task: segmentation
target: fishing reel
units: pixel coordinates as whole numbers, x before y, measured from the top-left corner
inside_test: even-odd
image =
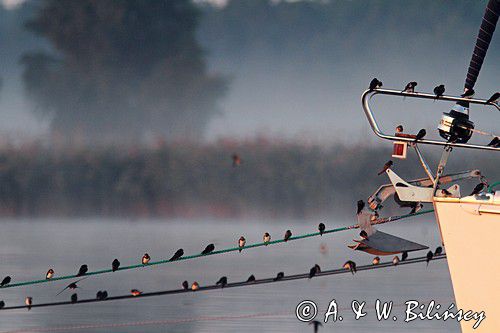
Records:
[[[438,128],[440,136],[445,139],[449,142],[458,143],[467,143],[473,134],[474,124],[473,122],[469,120],[469,114],[460,111],[468,111],[468,108],[466,108],[457,104],[450,112],[444,112],[439,123]]]

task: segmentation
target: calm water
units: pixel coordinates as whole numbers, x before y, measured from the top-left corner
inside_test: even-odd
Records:
[[[312,327],[295,319],[295,307],[301,300],[308,299],[317,302],[320,313],[324,313],[331,299],[337,299],[344,321],[325,324],[320,331],[351,332],[432,332],[459,332],[459,325],[452,321],[416,321],[404,323],[404,301],[413,299],[425,302],[434,299],[447,307],[454,300],[446,261],[432,262],[427,269],[425,263],[358,273],[354,276],[348,274],[240,288],[122,301],[0,312],[0,332],[71,332],[257,332],[313,332]],[[288,227],[296,234],[315,231],[318,221],[226,221],[200,220],[153,221],[83,220],[4,220],[0,222],[0,276],[11,275],[14,281],[42,278],[50,266],[60,275],[76,272],[81,264],[86,263],[91,270],[107,268],[115,257],[124,265],[139,263],[143,253],[148,252],[154,260],[170,257],[177,248],[183,247],[186,254],[198,253],[209,243],[215,243],[217,248],[233,247],[240,235],[244,235],[249,243],[260,241],[265,230],[278,239]],[[236,252],[136,270],[90,277],[80,283],[79,298],[95,297],[96,290],[106,289],[110,295],[124,294],[133,288],[148,291],[178,288],[182,280],[197,281],[202,285],[215,283],[222,274],[228,276],[229,281],[240,281],[253,274],[258,278],[273,276],[280,271],[290,274],[307,272],[316,262],[324,269],[339,268],[349,257],[360,265],[370,263],[373,256],[354,252],[345,246],[356,236],[355,230],[244,251],[240,254]],[[35,303],[69,299],[72,292],[66,291],[56,298],[56,294],[70,281],[59,281],[40,285],[0,290],[0,297],[9,305],[23,304],[25,296],[32,296]],[[439,243],[439,234],[434,222],[434,216],[430,215],[410,222],[387,224],[379,229],[435,248]],[[377,322],[374,312],[374,303],[377,298],[395,301],[394,315],[401,317],[396,321],[390,320]],[[368,316],[356,321],[350,308],[351,300],[366,300]],[[353,224],[354,221],[327,222],[327,228]],[[321,242],[327,246],[328,254],[322,254],[319,250]]]

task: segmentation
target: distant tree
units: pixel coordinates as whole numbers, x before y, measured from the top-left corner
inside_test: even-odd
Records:
[[[77,0],[73,1],[43,0],[34,18],[27,23],[27,28],[48,40],[57,53],[31,52],[23,56],[24,72],[23,79],[28,93],[37,104],[39,115],[52,117],[53,132],[73,137],[78,135],[87,141],[124,142],[139,140],[146,134],[159,135],[168,139],[199,139],[207,122],[217,111],[217,102],[225,90],[225,80],[219,76],[209,75],[204,60],[204,54],[195,37],[199,16],[198,10],[190,0],[120,0]]]

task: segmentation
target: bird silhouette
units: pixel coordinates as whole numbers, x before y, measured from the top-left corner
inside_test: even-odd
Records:
[[[286,242],[291,238],[292,234],[291,230],[287,230],[285,233],[284,240]]]
[[[496,148],[500,147],[500,138],[498,137],[494,137],[490,142],[489,144],[488,142],[488,146],[490,146]]]
[[[0,283],[0,287],[3,287],[7,285],[11,282],[11,278],[10,276],[6,276]]]
[[[407,251],[403,251],[401,261],[405,261],[408,257],[408,253]]]
[[[275,278],[274,277],[273,281],[278,281],[282,279],[283,279],[284,275],[284,272],[279,272]]]
[[[436,97],[436,99],[437,99],[443,95],[445,91],[445,87],[442,83],[441,85],[435,87],[433,91]]]
[[[377,89],[382,87],[382,82],[380,81],[376,78],[375,78],[370,82],[369,89],[370,90],[372,90]]]
[[[309,325],[314,325],[313,327],[314,331],[312,332],[316,333],[318,332],[320,325],[321,327],[323,326],[321,322],[317,320],[315,320],[311,322],[310,321]]]
[[[390,169],[392,167],[393,163],[392,159],[391,161],[390,159],[389,161],[385,163],[385,164],[380,172],[378,172],[378,175],[381,175],[386,172],[386,170]]]
[[[485,186],[485,184],[484,183],[481,183],[477,184],[471,193],[470,196],[475,195],[477,195],[484,190]]]
[[[33,303],[33,298],[31,297],[26,297],[25,299],[25,303],[28,309],[28,311],[32,309],[31,308]]]
[[[363,200],[358,200],[357,203],[357,215],[359,215],[361,213],[365,206],[365,204]]]
[[[266,246],[268,245],[271,240],[271,237],[269,233],[267,232],[265,232],[263,237],[263,241]]]
[[[75,294],[72,294],[70,298],[71,302],[72,303],[76,303],[78,301],[78,297],[77,293],[73,293]]]
[[[324,223],[320,223],[318,226],[318,229],[319,231],[321,237],[325,231],[326,228]]]
[[[142,294],[142,291],[141,291],[137,289],[131,289],[131,291],[130,291],[133,297],[134,296],[138,296]]]
[[[184,280],[186,281],[183,281],[182,286],[184,290],[188,290],[189,286],[189,285],[188,281]]]
[[[120,261],[118,259],[114,259],[112,263],[112,270],[114,273],[117,269],[118,271],[118,269],[120,265]]]
[[[363,229],[360,233],[360,237],[365,240],[368,240],[368,235],[366,231],[364,230]]]
[[[470,88],[472,89],[466,89],[464,93],[460,96],[463,98],[471,98],[475,93],[474,89]]]
[[[446,189],[441,189],[441,193],[446,196],[452,196],[452,193]]]
[[[426,130],[425,129],[421,129],[417,134],[414,141],[415,142],[424,138],[426,134]]]
[[[254,274],[250,275],[246,282],[255,282],[256,279],[254,275],[252,275]]]
[[[316,265],[314,266],[310,269],[309,275],[309,279],[310,279],[316,275],[316,274],[321,272],[321,269],[319,265],[318,264],[314,264]]]
[[[392,262],[394,266],[398,265],[400,261],[399,257],[397,255],[393,258]]]
[[[5,303],[2,299],[2,301],[0,301],[0,308],[1,310],[4,306],[5,308]]]
[[[238,241],[239,250],[240,254],[241,252],[244,247],[246,243],[246,241],[245,237],[241,236]]]
[[[203,250],[201,254],[204,255],[206,255],[214,251],[215,247],[214,244],[209,244],[209,246],[208,244],[204,250]]]
[[[222,276],[216,283],[216,285],[220,285],[222,289],[223,288],[227,285],[227,282],[228,284],[227,278],[226,276]]]
[[[432,251],[428,251],[427,256],[426,254],[426,259],[427,267],[429,263],[433,258],[433,253]]]
[[[442,250],[443,250],[441,246],[439,246],[435,249],[434,256],[436,256],[442,254]]]
[[[101,300],[107,299],[108,295],[107,291],[103,290],[105,291],[98,291],[96,295],[96,299]]]
[[[500,97],[500,92],[497,92],[493,94],[487,101],[487,103],[497,103],[499,101]]]
[[[147,265],[150,262],[151,258],[149,254],[147,253],[145,253],[142,258],[141,261],[143,265]]]
[[[78,272],[76,276],[81,276],[85,275],[88,271],[88,267],[85,263],[84,265],[80,265],[82,266],[80,267]]]
[[[233,154],[232,157],[232,164],[233,168],[237,167],[241,165],[241,159],[239,155],[237,154]]]
[[[55,273],[53,269],[51,268],[47,271],[46,276],[46,278],[47,280],[53,278],[53,277]]]
[[[398,125],[395,130],[396,133],[402,133],[404,130],[403,125]]]
[[[343,266],[344,269],[348,269],[353,275],[357,272],[356,263],[350,260],[346,262],[345,262]]]
[[[87,277],[80,279],[76,281],[72,282],[59,292],[56,296],[60,295],[63,292],[67,289],[74,290],[78,288],[77,283],[85,279]]]
[[[181,248],[180,250],[179,248],[169,260],[170,261],[174,261],[180,258],[184,255],[184,250]]]
[[[423,208],[423,204],[418,202],[415,202],[411,204],[411,208],[412,208],[409,214],[411,215],[416,213],[422,209]]]
[[[378,265],[380,262],[380,257],[376,256],[378,257],[376,257],[372,260],[372,264],[374,265]]]
[[[402,92],[413,93],[414,93],[414,90],[417,85],[417,82],[413,81],[407,84]]]

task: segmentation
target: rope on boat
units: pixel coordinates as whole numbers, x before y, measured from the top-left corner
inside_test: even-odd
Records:
[[[167,264],[179,261],[186,260],[232,252],[239,251],[240,247],[233,247],[214,251],[208,254],[197,254],[185,256],[182,257],[173,261],[169,260],[152,261],[145,265],[141,264],[132,265],[119,267],[114,273],[125,270],[138,269],[147,267]],[[50,278],[52,279],[41,279],[8,284],[0,288],[8,288],[46,283],[56,281],[72,279],[79,277],[76,274]],[[382,224],[433,212],[435,210],[431,209],[429,210],[425,210],[412,214],[400,215],[377,219],[371,223],[375,225]],[[262,242],[245,245],[243,250],[275,244],[286,242],[282,239],[277,239],[266,243]],[[322,234],[328,234],[360,228],[357,224],[355,225],[347,226],[326,230]],[[313,237],[320,236],[320,232],[316,232],[289,237],[289,241],[303,239]],[[86,273],[85,276],[100,275],[100,274],[113,273],[113,269],[109,268]]]
[[[255,285],[305,279],[309,279],[309,273],[305,273],[285,276],[277,281],[275,277],[260,279],[250,282],[245,281],[229,283],[222,288],[220,285],[216,285],[200,286],[198,290],[194,291],[182,289],[169,290],[149,292],[145,292],[137,296],[129,294],[109,297],[105,299],[83,299],[75,302],[67,301],[63,301],[37,304],[35,303],[29,307],[27,305],[11,306],[5,307],[0,310],[9,310],[29,308],[46,307],[65,305],[71,305],[89,303],[141,298],[147,297],[169,295],[188,293],[196,293],[202,291],[209,291],[219,289],[225,289],[237,287],[246,287]],[[357,266],[357,272],[366,271],[385,268],[395,266],[391,261],[373,265]],[[314,278],[324,276],[343,274],[350,273],[348,269],[343,268],[339,269],[327,270],[316,274]],[[404,260],[398,263],[398,266],[408,265],[427,261],[426,256]],[[435,255],[432,261],[446,258],[446,254]]]

